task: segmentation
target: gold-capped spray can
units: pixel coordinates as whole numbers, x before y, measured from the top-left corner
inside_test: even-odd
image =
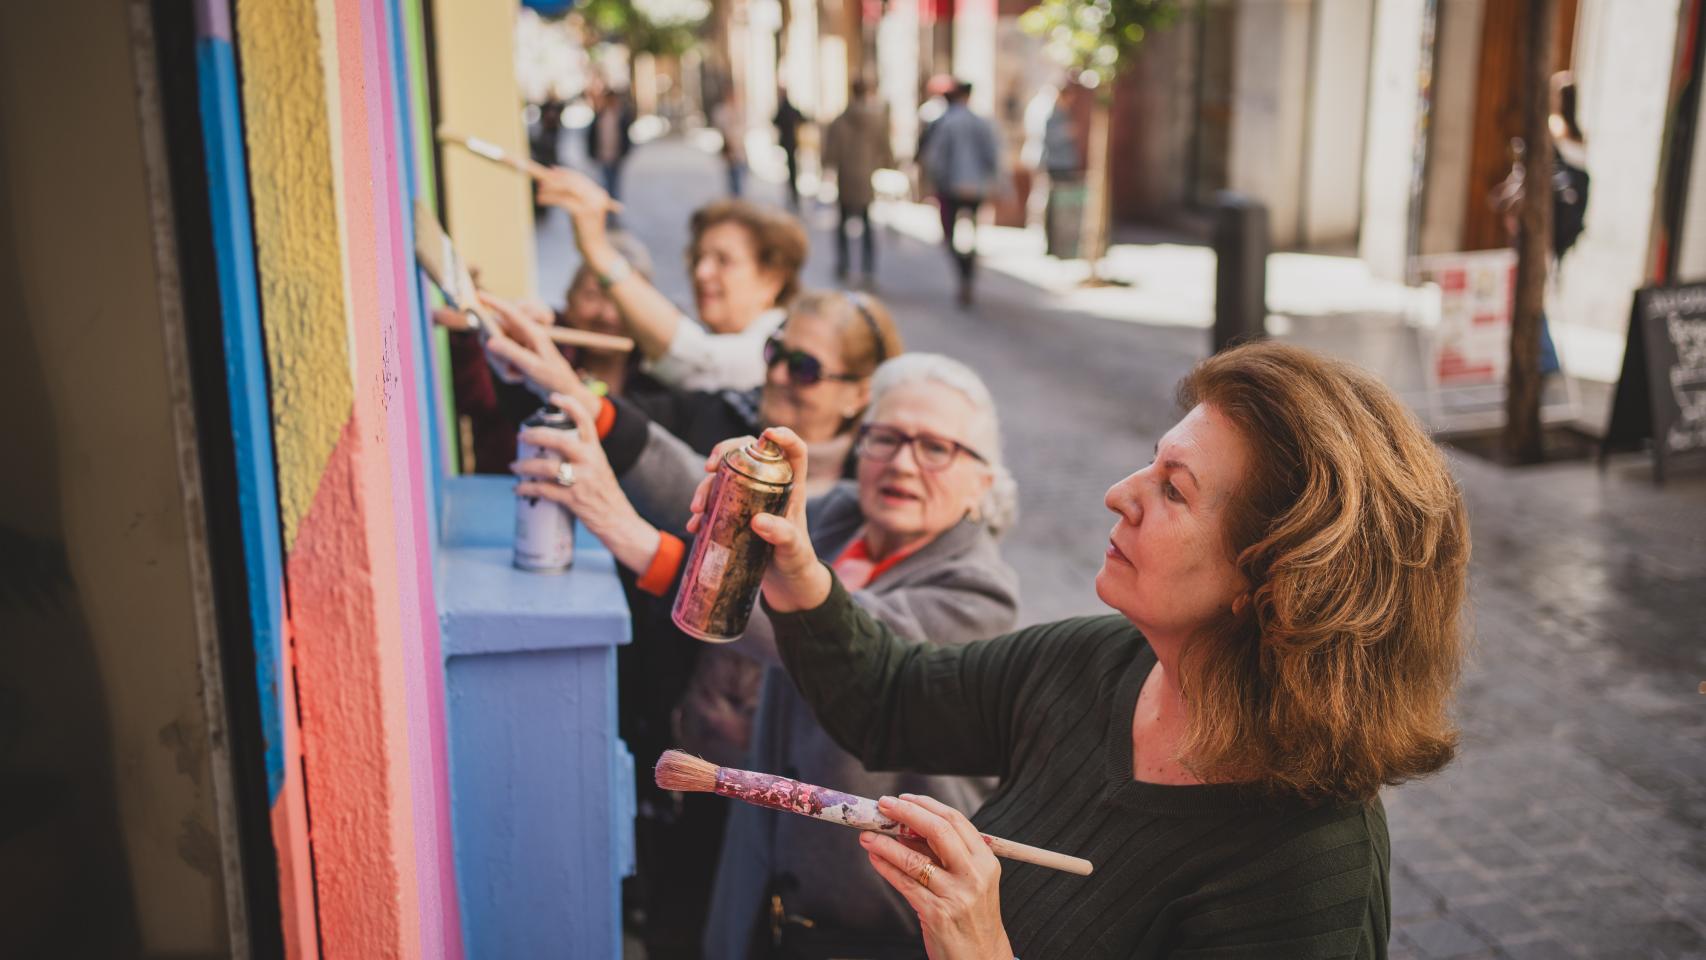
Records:
[[[687,634],[709,642],[726,642],[739,638],[745,629],[774,548],[751,530],[752,519],[760,513],[783,514],[793,482],[793,472],[780,447],[766,437],[726,454],[715,475],[671,615],[676,625]]]

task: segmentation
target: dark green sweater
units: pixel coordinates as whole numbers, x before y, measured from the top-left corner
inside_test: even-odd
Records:
[[[1229,785],[1166,786],[1133,780],[1131,730],[1138,690],[1157,661],[1139,631],[1117,615],[1067,620],[964,646],[907,645],[853,604],[837,580],[829,599],[816,610],[772,616],[782,660],[827,731],[871,769],[1001,777],[999,786],[972,820],[987,833],[1088,858],[1096,871],[1086,878],[1005,860],[999,891],[1006,930],[1021,960],[1140,958],[1271,960],[1386,957],[1390,913],[1388,833],[1380,803],[1311,805],[1265,798],[1251,788]]]

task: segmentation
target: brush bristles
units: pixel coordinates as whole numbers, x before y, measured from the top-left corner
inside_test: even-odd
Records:
[[[681,792],[714,792],[716,788],[716,776],[718,767],[712,763],[678,750],[664,751],[654,769],[655,782],[662,789]]]

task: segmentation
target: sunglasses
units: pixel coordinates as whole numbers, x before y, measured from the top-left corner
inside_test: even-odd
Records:
[[[824,380],[855,382],[862,378],[847,374],[829,374],[824,372],[822,360],[810,353],[785,347],[780,337],[774,336],[765,341],[764,358],[767,370],[779,363],[785,363],[790,381],[799,386],[810,386]]]
[[[969,447],[956,441],[925,434],[911,435],[891,426],[880,424],[865,424],[859,430],[855,448],[859,455],[877,462],[890,462],[897,456],[902,447],[911,446],[916,460],[921,469],[933,472],[944,470],[952,464],[958,454],[963,453],[982,463],[988,463],[985,458]]]

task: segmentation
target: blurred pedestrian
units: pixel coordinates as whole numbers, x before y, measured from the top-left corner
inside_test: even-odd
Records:
[[[867,282],[874,280],[875,260],[875,234],[869,214],[874,195],[872,176],[876,170],[891,168],[895,165],[887,111],[871,94],[869,84],[861,78],[851,83],[849,107],[830,124],[826,133],[822,156],[823,168],[835,170],[838,194],[836,277],[844,282],[850,273],[848,230],[849,222],[856,219],[860,222],[863,276]]]
[[[538,186],[542,201],[568,209],[577,249],[620,309],[624,330],[644,356],[641,368],[660,381],[687,390],[749,389],[764,382],[763,344],[782,322],[785,307],[798,290],[800,272],[810,245],[803,224],[786,212],[737,199],[717,200],[692,213],[688,262],[699,323],[694,323],[652,284],[638,274],[610,241],[604,216],[614,201],[587,177],[567,168],[552,168]]]
[[[731,92],[722,98],[712,112],[711,122],[722,137],[721,153],[725,161],[728,189],[730,196],[738,197],[742,195],[744,178],[747,164],[745,146],[745,119],[735,93]]]
[[[1046,87],[1033,99],[1026,112],[1027,141],[1020,159],[1036,173],[1032,195],[1041,197],[1040,211],[1045,237],[1045,252],[1052,256],[1072,256],[1076,254],[1077,232],[1082,213],[1087,150],[1087,132],[1089,103],[1088,90],[1072,80],[1066,80],[1059,85]]]
[[[806,118],[789,100],[786,87],[778,89],[778,106],[773,120],[777,133],[779,145],[785,154],[787,170],[787,186],[790,208],[797,211],[800,203],[798,184],[799,175],[798,162],[799,132]]]
[[[1576,242],[1584,228],[1590,180],[1586,167],[1585,138],[1577,120],[1577,90],[1571,73],[1562,70],[1552,76],[1550,83],[1550,111],[1548,122],[1553,158],[1550,191],[1552,202],[1551,275],[1555,278],[1557,265]],[[1512,167],[1504,181],[1493,191],[1492,203],[1500,215],[1513,248],[1520,249],[1521,237],[1519,210],[1526,191],[1526,169],[1523,158],[1526,148],[1520,137],[1511,140]],[[1561,366],[1546,314],[1542,311],[1540,317],[1539,346],[1540,352],[1539,370],[1542,375],[1561,372]]]
[[[634,120],[634,110],[627,96],[621,91],[599,86],[592,90],[593,121],[587,127],[587,154],[597,166],[605,192],[612,198],[620,199],[620,176],[622,167],[632,147],[630,130]]]
[[[958,301],[963,308],[972,305],[976,249],[976,225],[980,208],[996,190],[999,167],[999,149],[993,125],[985,118],[972,112],[969,106],[970,83],[960,83],[947,97],[947,110],[933,125],[921,159],[934,185],[939,206],[945,247],[956,264],[959,278]],[[955,243],[956,225],[963,216],[971,221],[968,245],[962,251]]]

